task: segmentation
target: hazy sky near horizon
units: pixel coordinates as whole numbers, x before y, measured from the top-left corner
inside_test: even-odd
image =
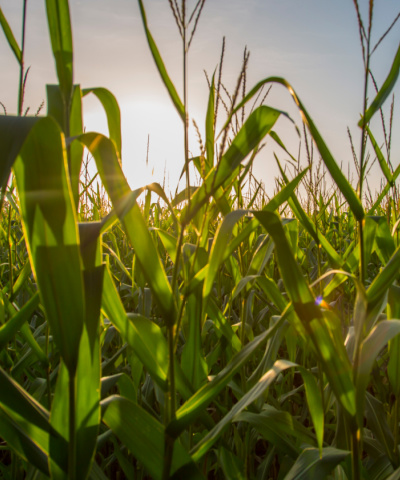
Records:
[[[363,91],[363,68],[356,14],[352,0],[207,0],[189,54],[189,111],[203,133],[208,92],[204,69],[211,76],[219,61],[223,35],[226,39],[223,81],[230,92],[234,88],[246,45],[250,53],[247,83],[248,89],[263,78],[273,75],[282,76],[290,82],[308,110],[337,161],[346,172],[352,158],[347,129],[351,129],[357,153],[359,149],[359,131],[357,124],[362,107]],[[130,0],[70,0],[74,48],[74,81],[84,88],[102,86],[112,91],[118,100],[122,115],[123,167],[133,189],[155,180],[162,183],[166,171],[166,186],[174,192],[183,163],[183,127],[157,72],[147,44],[137,2]],[[26,43],[26,66],[31,66],[27,83],[25,104],[33,115],[45,97],[45,84],[57,82],[45,15],[45,1],[28,0]],[[180,37],[167,0],[144,0],[149,25],[171,77],[180,94],[182,90],[182,61]],[[10,114],[16,112],[19,68],[4,38],[0,33],[0,55],[2,60],[0,100]],[[400,40],[400,20],[372,57],[372,69],[379,86],[383,82],[390,68]],[[272,154],[274,150],[283,161],[288,156],[269,140],[270,145],[255,162],[254,175],[265,183],[268,194],[272,192],[277,168]],[[400,10],[399,0],[380,0],[375,7],[373,25],[373,45],[379,39]],[[95,99],[84,99],[84,121],[88,130],[107,131],[105,117]],[[281,87],[274,86],[266,103],[288,112],[300,127],[301,121],[290,95]],[[1,7],[19,42],[23,0],[0,0]],[[283,118],[278,120],[275,129],[296,157],[298,152],[298,138],[290,122]],[[392,161],[395,167],[399,163],[400,137],[393,135]],[[371,181],[372,187],[378,187],[380,171],[374,167]],[[190,148],[194,155],[199,151],[193,130],[190,137]],[[381,127],[378,117],[372,124],[377,137],[382,142]],[[359,0],[366,23],[368,0]],[[150,135],[149,168],[145,165],[148,135]],[[394,132],[399,128],[399,115],[395,104]],[[190,10],[197,2],[188,0]],[[302,151],[302,163],[307,163]],[[400,81],[394,91],[399,92]]]

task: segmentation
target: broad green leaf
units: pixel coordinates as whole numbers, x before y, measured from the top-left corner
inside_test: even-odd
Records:
[[[350,455],[349,451],[340,450],[332,447],[327,447],[322,450],[322,455],[321,457],[318,449],[310,448],[305,449],[298,458],[293,466],[283,480],[314,480],[318,478],[322,480],[328,477],[332,470]]]
[[[96,96],[101,103],[106,114],[109,132],[109,137],[115,144],[119,159],[122,159],[121,124],[121,118],[119,105],[114,95],[108,89],[97,87],[99,88],[90,88],[82,90],[82,97],[92,93]]]
[[[362,425],[365,400],[365,392],[369,382],[371,369],[379,353],[388,342],[400,333],[400,320],[392,320],[380,321],[372,330],[362,344],[358,369],[356,373],[356,386],[357,412],[359,424]]]
[[[15,56],[19,64],[21,64],[22,60],[22,53],[20,48],[8,23],[3,13],[1,7],[0,10],[0,24],[6,37],[7,41]]]
[[[399,480],[400,478],[400,467],[396,469],[392,474],[388,476],[385,480]]]
[[[221,311],[219,307],[212,297],[207,304],[206,312],[209,318],[212,319],[216,327],[228,341],[230,346],[231,344],[233,348],[237,353],[241,348],[241,343],[238,337],[233,330],[229,320]]]
[[[218,439],[238,414],[260,397],[264,392],[276,379],[279,374],[286,369],[297,365],[285,360],[277,360],[269,371],[257,382],[255,386],[248,391],[233,407],[215,427],[204,437],[196,445],[191,452],[192,456],[195,461],[199,461]]]
[[[74,85],[71,101],[71,105],[67,106],[63,98],[61,89],[59,85],[46,85],[47,99],[48,115],[54,118],[58,123],[64,134],[73,137],[83,133],[82,104],[82,93],[79,85]],[[83,155],[83,146],[78,142],[74,142],[69,146],[68,163],[68,168],[75,206],[78,207],[79,199],[80,173]],[[67,120],[69,120],[69,126],[66,125]],[[70,109],[67,115],[68,106]]]
[[[0,368],[0,430],[3,437],[17,453],[45,473],[48,472],[47,459],[51,456],[60,469],[66,470],[67,459],[65,454],[66,450],[66,442],[54,429],[49,422],[49,413],[20,386]]]
[[[146,14],[144,8],[142,0],[138,0],[141,16],[143,23],[147,40],[154,60],[160,75],[174,105],[183,121],[185,121],[185,108],[168,74],[161,56],[154,40],[148,27],[147,22]]]
[[[378,111],[385,101],[393,89],[399,75],[400,69],[400,43],[394,59],[389,73],[382,86],[379,90],[376,96],[366,112],[363,118],[359,121],[358,125],[361,127],[367,125],[374,114]]]
[[[169,255],[174,264],[176,260],[177,248],[178,239],[176,237],[169,233],[165,231],[158,228],[150,228],[151,231],[156,231]]]
[[[48,449],[47,451],[41,447],[38,441],[38,437],[41,433],[35,426],[31,426],[28,433],[22,429],[18,423],[0,408],[0,429],[2,437],[7,444],[8,448],[25,461],[29,463],[46,475],[49,475],[48,462]],[[25,421],[22,423],[29,423]]]
[[[298,367],[303,378],[305,388],[308,407],[313,423],[316,434],[320,455],[322,456],[324,432],[324,415],[323,400],[321,396],[321,391],[313,374],[302,367]]]
[[[393,392],[397,398],[400,394],[400,336],[398,336],[389,341],[389,360],[387,370],[389,379]],[[400,318],[400,287],[397,285],[392,285],[389,290],[388,299],[388,318]]]
[[[226,123],[223,128],[230,122],[232,116],[241,108],[267,83],[276,83],[282,85],[289,91],[299,110],[303,120],[307,126],[315,142],[325,164],[333,179],[348,202],[351,209],[358,220],[362,220],[364,216],[364,211],[361,202],[335,160],[307,111],[292,87],[286,80],[280,77],[269,77],[256,84],[236,107],[228,118]]]
[[[79,248],[78,231],[71,190],[67,176],[66,153],[63,137],[57,124],[50,117],[45,117],[35,124],[18,155],[14,168],[28,250],[34,272],[38,282],[42,304],[44,308],[56,343],[69,370],[73,371],[76,367],[80,338],[83,326],[84,310],[84,289]],[[69,299],[74,297],[74,303]]]
[[[377,158],[382,171],[382,172],[386,178],[387,182],[392,186],[393,186],[393,178],[387,162],[385,159],[381,150],[368,126],[367,125],[366,130],[368,135],[375,152]]]
[[[303,226],[319,246],[320,244],[327,254],[331,262],[331,265],[335,268],[342,268],[345,263],[344,261],[331,245],[328,240],[324,237],[320,231],[316,229],[315,224],[314,224],[301,206],[299,200],[293,192],[288,202],[293,212]],[[276,156],[275,156],[282,176],[288,187],[289,181]]]
[[[103,413],[103,420],[107,426],[111,428],[116,435],[126,446],[134,456],[138,460],[143,464],[151,476],[156,480],[162,478],[164,459],[164,442],[165,430],[162,424],[138,405],[125,398],[121,397],[113,396],[101,402]],[[171,470],[172,474],[187,464],[193,463],[190,457],[180,444],[177,441],[174,446]]]
[[[394,281],[399,274],[400,264],[400,247],[398,247],[384,268],[380,271],[371,284],[368,289],[366,293],[369,304],[377,303],[387,291]]]
[[[208,200],[211,195],[216,195],[219,188],[226,183],[230,183],[237,174],[237,170],[242,161],[256,148],[271,129],[281,114],[282,112],[271,107],[261,106],[252,112],[233,140],[228,149],[222,157],[218,165],[211,169],[203,183],[196,191],[191,200],[191,208],[187,207],[182,210],[181,220],[184,224],[188,223]]]
[[[235,416],[234,422],[243,421],[250,424],[254,428],[261,434],[263,438],[272,444],[283,453],[293,458],[297,458],[301,451],[300,445],[308,444],[313,446],[316,444],[314,435],[293,416],[288,412],[276,408],[270,405],[265,404],[260,413],[254,413],[249,411],[245,411]]]
[[[323,365],[324,370],[338,399],[351,416],[355,415],[356,410],[355,401],[355,394],[350,363],[343,344],[340,339],[334,338],[332,327],[316,304],[313,296],[294,257],[280,220],[277,214],[265,211],[253,212],[256,217],[274,239],[279,268],[288,294],[292,301],[294,308],[313,344]]]
[[[164,391],[168,390],[166,381],[168,368],[167,364],[168,352],[165,338],[158,326],[146,318],[143,322],[143,330],[138,330],[135,323],[131,321],[129,317],[126,313],[115,286],[108,268],[104,276],[104,281],[102,301],[102,307],[106,315],[121,334],[123,338],[133,349],[138,357],[145,366],[154,380]]]
[[[387,195],[389,191],[392,186],[388,181],[387,183],[378,196],[376,200],[373,205],[368,212],[368,215],[371,215],[375,213],[377,209],[381,205],[382,201]],[[392,176],[393,180],[393,182],[395,182],[400,173],[400,163],[395,170]]]
[[[260,347],[271,337],[284,320],[285,316],[282,316],[280,321],[276,322],[272,327],[258,336],[252,341],[247,344],[240,352],[236,354],[228,365],[224,368],[208,383],[200,389],[176,411],[176,419],[171,422],[167,428],[167,433],[175,437],[177,436],[201,414],[219,393],[230,381],[243,365],[254,353]]]
[[[132,245],[145,277],[161,309],[167,323],[172,324],[176,321],[177,309],[171,288],[162,265],[160,257],[149,232],[144,218],[136,201],[137,196],[141,193],[142,189],[132,192],[122,171],[115,149],[114,143],[105,136],[94,133],[87,133],[79,137],[79,141],[86,146],[94,158],[103,183],[110,197],[119,218]]]
[[[47,19],[53,54],[55,61],[58,78],[62,95],[68,109],[71,101],[73,82],[73,53],[72,36],[70,19],[69,4],[68,0],[46,0]]]
[[[100,224],[88,223],[79,225],[79,230],[81,242],[81,254],[84,266],[85,308],[85,321],[79,349],[79,357],[76,378],[76,463],[77,467],[76,478],[86,479],[96,450],[97,437],[100,424],[100,378],[101,374],[100,361],[99,327],[104,271],[104,265],[102,265],[102,255],[100,238],[99,234]]]
[[[207,381],[207,376],[208,372],[206,363],[203,355],[201,338],[202,320],[202,301],[203,301],[200,287],[188,297],[186,304],[186,318],[189,330],[182,354],[182,362],[181,360],[182,369],[192,386],[197,390]]]
[[[203,290],[203,298],[205,302],[211,292],[215,277],[225,256],[226,246],[229,242],[231,238],[233,230],[236,224],[241,218],[249,212],[246,210],[236,210],[229,213],[220,224],[216,233],[213,244],[211,249],[207,275],[205,279]]]
[[[378,217],[378,226],[376,231],[375,240],[375,250],[379,258],[382,263],[382,265],[386,265],[394,253],[396,248],[394,240],[391,234],[389,226],[387,220],[387,218],[382,216],[383,217]]]
[[[366,391],[365,400],[365,415],[368,427],[373,435],[380,443],[384,449],[386,454],[393,464],[397,463],[396,455],[394,445],[394,438],[387,421],[387,414],[381,401]]]
[[[244,472],[244,466],[242,461],[235,455],[230,451],[223,447],[220,447],[218,451],[219,464],[220,464],[223,471],[224,475],[227,480],[247,480]]]
[[[5,187],[8,181],[11,169],[25,140],[33,127],[37,123],[38,118],[29,117],[3,116],[0,116],[0,144],[2,147],[2,160],[0,163],[0,188]]]
[[[7,323],[0,327],[0,350],[2,350],[22,326],[25,322],[29,321],[34,311],[39,304],[39,294],[35,293],[21,309],[13,316],[7,321]]]
[[[282,112],[273,108],[265,106],[261,106],[254,110],[247,119],[233,140],[228,149],[222,157],[218,165],[213,182],[214,187],[218,187],[224,183],[229,177],[230,173],[233,172],[253,149],[257,147],[261,141],[271,129],[278,119]]]
[[[52,403],[52,407],[50,417],[50,422],[53,428],[59,432],[62,437],[67,441],[67,451],[65,452],[69,457],[70,427],[69,421],[71,411],[70,406],[69,383],[69,373],[65,364],[62,360],[59,365],[58,372],[57,381]],[[49,463],[51,475],[55,480],[69,480],[68,476],[69,472],[61,467],[55,460],[51,454],[50,456]]]

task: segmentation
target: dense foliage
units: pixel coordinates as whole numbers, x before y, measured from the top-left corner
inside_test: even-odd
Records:
[[[363,139],[358,160],[360,177],[356,192],[337,164],[311,118],[288,81],[277,77],[267,78],[239,98],[248,60],[246,56],[236,91],[226,101],[227,118],[219,136],[216,132],[216,115],[222,95],[221,71],[210,79],[205,138],[199,157],[190,159],[187,142],[188,118],[185,83],[183,102],[169,78],[147,23],[142,0],[139,5],[151,53],[184,126],[186,188],[171,200],[157,183],[132,192],[121,169],[121,132],[118,102],[105,88],[83,89],[73,81],[73,52],[68,0],[46,0],[50,38],[60,84],[47,86],[47,116],[23,117],[24,39],[20,48],[0,8],[0,24],[21,68],[19,116],[0,116],[1,178],[2,189],[0,267],[0,475],[2,479],[207,478],[234,479],[400,479],[399,430],[400,396],[400,289],[399,203],[396,184],[400,168],[392,169],[388,151],[380,148],[368,126],[371,117],[379,111],[395,85],[400,67],[400,46],[384,83],[364,109],[359,125]],[[321,157],[321,164],[301,169],[272,128],[282,112],[258,102],[246,118],[241,108],[271,83],[285,86],[301,112],[304,124]],[[266,136],[296,164],[291,178],[283,167],[275,196],[268,198],[257,181],[246,199],[243,187],[251,181],[251,165]],[[109,136],[83,131],[82,96],[95,94],[107,113]],[[363,203],[367,148],[371,148],[380,164],[386,185],[375,202]],[[198,2],[192,16],[175,2],[170,2],[185,47],[184,62],[205,1]],[[373,5],[371,1],[368,29],[359,18],[366,70],[364,98],[368,98],[370,39]],[[315,174],[322,166],[332,175],[334,188],[327,194]],[[91,181],[83,161],[85,149],[94,160],[98,174]],[[190,184],[190,167],[198,170],[200,186]],[[306,197],[295,193],[302,184]]]

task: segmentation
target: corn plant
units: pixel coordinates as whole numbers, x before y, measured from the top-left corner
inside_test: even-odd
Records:
[[[112,93],[103,88],[82,89],[74,82],[72,33],[68,0],[45,0],[49,33],[59,84],[47,86],[47,116],[23,117],[24,53],[25,32],[20,47],[0,9],[0,24],[20,67],[18,116],[0,116],[2,207],[0,265],[0,405],[1,475],[5,478],[101,479],[106,478],[274,478],[399,479],[400,320],[398,206],[387,194],[395,191],[398,174],[376,141],[369,124],[393,90],[400,68],[400,45],[386,79],[368,106],[373,1],[366,30],[355,1],[365,55],[365,100],[361,121],[360,175],[357,193],[341,170],[312,119],[290,83],[281,77],[266,77],[246,93],[244,80],[248,56],[245,50],[242,70],[221,131],[217,133],[217,117],[221,94],[222,55],[218,74],[209,81],[204,147],[198,157],[189,158],[186,59],[206,1],[200,0],[190,12],[186,1],[170,3],[183,45],[183,101],[171,80],[148,23],[142,0],[137,2],[151,53],[183,126],[185,189],[170,200],[160,184],[151,184],[132,192],[122,170],[120,107]],[[293,123],[286,113],[256,101],[247,117],[244,109],[267,85],[281,84],[291,96],[336,188],[327,200],[312,184],[312,164],[289,177],[277,153],[274,160],[280,167],[279,191],[256,210],[258,189],[246,205],[241,191],[263,142],[268,138],[296,162],[273,127],[280,116]],[[376,202],[366,211],[363,201],[367,137],[381,167],[386,184]],[[91,93],[100,101],[107,115],[109,136],[84,131],[82,100]],[[111,208],[104,208],[104,197],[89,179],[81,182],[84,148],[92,155]],[[296,192],[309,173],[310,208],[305,209]],[[199,172],[200,186],[190,185],[189,164]],[[390,211],[381,216],[381,201],[389,198]],[[24,0],[23,33],[26,20]]]

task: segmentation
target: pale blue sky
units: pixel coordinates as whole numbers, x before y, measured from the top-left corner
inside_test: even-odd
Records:
[[[228,88],[234,89],[245,45],[251,51],[247,83],[250,87],[262,78],[272,75],[284,76],[294,87],[320,130],[338,163],[343,163],[345,170],[352,158],[346,129],[348,125],[354,136],[357,152],[359,148],[359,134],[357,124],[362,107],[363,69],[357,22],[352,0],[207,0],[190,52],[189,107],[202,131],[207,101],[207,88],[203,68],[211,75],[219,61],[222,36],[226,35],[225,82]],[[182,167],[182,128],[154,66],[144,35],[137,2],[132,0],[70,0],[73,30],[75,62],[75,82],[85,87],[104,86],[114,93],[121,107],[123,127],[123,162],[128,179],[133,187],[141,186],[152,179],[162,182],[165,165],[171,190],[175,190],[178,174]],[[31,65],[26,94],[26,104],[34,112],[45,96],[45,84],[57,81],[49,43],[43,1],[29,0],[28,5],[26,52],[26,66]],[[144,0],[149,24],[171,77],[181,92],[181,51],[180,40],[167,0]],[[2,60],[0,99],[11,113],[15,113],[17,101],[18,67],[4,37],[0,35],[0,55]],[[373,71],[380,85],[389,71],[400,38],[400,21],[373,56]],[[399,0],[384,0],[376,3],[373,32],[376,40],[390,24],[400,9]],[[254,174],[266,184],[267,192],[272,193],[276,169],[270,147],[257,159]],[[300,119],[288,92],[274,86],[267,103],[286,111],[300,124]],[[19,40],[22,0],[0,0],[0,5]],[[105,131],[105,120],[95,100],[85,100],[85,122],[88,128]],[[297,156],[298,140],[288,121],[279,120],[276,130],[291,149]],[[392,157],[394,165],[398,165],[400,152],[399,135],[394,135]],[[154,170],[153,178],[145,166],[147,134],[150,134],[149,164]],[[380,122],[374,121],[373,126],[380,140]],[[395,132],[399,127],[399,110],[395,110]],[[196,140],[191,135],[191,150],[197,154]],[[379,176],[377,168],[371,180],[376,187]],[[273,145],[273,149],[284,160],[287,156]],[[368,0],[359,0],[363,10],[367,8]],[[399,92],[399,82],[394,91]]]

